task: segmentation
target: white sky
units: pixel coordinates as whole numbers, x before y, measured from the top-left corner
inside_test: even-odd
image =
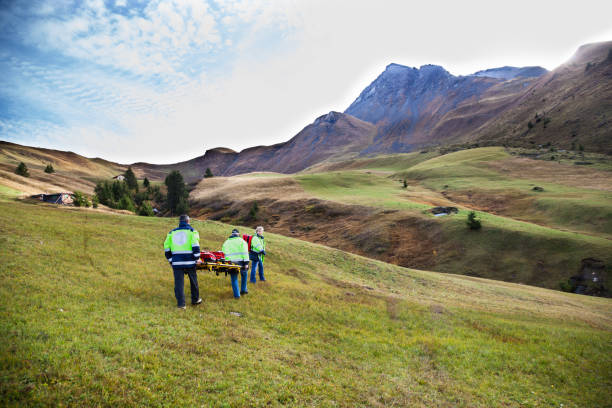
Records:
[[[569,2],[547,1],[360,1],[356,0],[226,1],[171,0],[146,2],[133,0],[113,1],[91,0],[76,2],[57,0],[0,6],[0,69],[5,73],[0,80],[0,138],[18,143],[69,150],[91,157],[96,156],[125,163],[138,161],[169,163],[186,160],[203,154],[207,148],[222,146],[240,150],[249,146],[287,141],[318,116],[331,110],[344,111],[368,84],[391,62],[417,67],[429,63],[441,65],[454,75],[466,75],[479,70],[506,65],[520,66],[539,65],[551,70],[568,59],[581,44],[612,39],[612,2],[594,1]]]

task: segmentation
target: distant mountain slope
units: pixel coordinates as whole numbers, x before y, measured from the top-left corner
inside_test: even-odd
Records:
[[[612,154],[612,41],[582,46],[570,61],[551,72],[539,67],[503,67],[484,70],[468,76],[454,76],[440,66],[424,65],[418,69],[391,63],[359,96],[344,113],[331,112],[318,118],[288,141],[270,146],[257,146],[238,152],[222,147],[207,150],[203,156],[175,164],[159,165],[139,162],[132,165],[137,177],[161,181],[173,169],[180,170],[187,182],[197,182],[209,167],[215,175],[233,175],[257,171],[295,173],[322,162],[372,154],[409,152],[427,146],[471,142],[495,145],[533,146],[549,144],[553,147],[577,150],[582,146],[585,150]],[[79,177],[88,180],[87,192],[92,188],[92,180],[110,177],[124,171],[127,166],[98,159],[88,159],[74,153],[32,148],[1,142],[0,168],[9,174],[18,161],[24,160],[35,169],[42,169],[47,161],[58,166],[69,177]]]
[[[331,112],[326,115],[322,115],[287,142],[269,146],[259,146],[246,149],[238,153],[228,149],[218,148],[209,150],[202,156],[189,161],[170,165],[158,166],[139,163],[133,166],[144,172],[162,172],[172,168],[180,169],[188,181],[196,181],[202,177],[206,168],[210,168],[214,175],[232,175],[257,171],[268,171],[284,173],[293,173],[330,158],[343,158],[350,154],[355,155],[367,147],[372,141],[376,132],[375,126],[346,114],[335,112]]]
[[[506,97],[520,91],[533,80],[532,76],[545,72],[544,68],[519,68],[507,67],[485,71],[469,76],[454,76],[440,66],[426,65],[418,69],[391,63],[360,95],[345,112],[358,118],[372,123],[378,126],[378,132],[373,144],[363,153],[384,153],[407,152],[425,144],[441,141],[453,141],[476,129],[497,114],[508,102]],[[509,84],[506,78],[512,78]]]
[[[91,159],[82,156],[75,153],[20,145],[0,140],[0,184],[27,193],[47,193],[79,190],[92,195],[95,185],[95,181],[101,179],[108,179],[125,171],[127,166],[97,158]],[[29,169],[30,177],[26,178],[13,174],[18,162],[24,162]],[[51,174],[44,173],[44,169],[49,163],[53,166],[55,173]]]
[[[556,146],[576,150],[582,144],[586,150],[612,154],[612,41],[582,46],[568,62],[538,79],[507,108],[474,135],[473,139],[493,143],[523,143],[544,144],[550,143]]]

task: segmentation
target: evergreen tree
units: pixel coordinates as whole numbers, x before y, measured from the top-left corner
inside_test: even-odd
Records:
[[[128,167],[124,174],[125,180],[129,189],[138,191],[138,183],[136,177],[131,168],[132,167]]]
[[[187,201],[188,193],[183,177],[179,171],[173,169],[165,179],[165,184],[167,187],[167,206],[173,215],[178,214],[179,210],[183,210],[179,214],[183,214],[187,212],[188,206]],[[179,203],[181,203],[180,209],[179,207]]]
[[[49,164],[45,167],[44,171],[46,171],[44,172],[50,174],[55,172],[55,171],[52,165],[50,164]]]
[[[176,210],[176,214],[187,214],[189,210],[189,205],[187,199],[188,198],[182,197],[177,204]]]
[[[29,172],[27,167],[25,163],[24,162],[20,162],[18,166],[16,168],[15,173],[21,176],[25,177],[29,177]]]
[[[119,201],[118,209],[124,209],[132,212],[136,211],[133,203],[129,195],[125,194],[127,195],[123,195]]]
[[[213,177],[213,173],[211,172],[210,168],[206,168],[206,169],[205,173],[204,178],[209,178]]]
[[[150,186],[150,183],[147,177],[145,177],[143,181],[143,185],[146,189],[147,188]]]

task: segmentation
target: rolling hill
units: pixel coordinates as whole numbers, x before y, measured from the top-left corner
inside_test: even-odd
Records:
[[[92,195],[97,180],[104,179],[109,179],[125,171],[127,166],[122,165],[97,158],[91,159],[82,156],[75,153],[35,147],[24,146],[0,140],[0,184],[10,188],[31,194],[62,192],[78,190]],[[25,162],[30,172],[30,177],[26,178],[14,174],[15,168],[19,162]],[[52,174],[45,173],[44,169],[50,163],[56,172]]]
[[[603,260],[610,270],[612,249],[612,172],[563,163],[521,157],[517,151],[494,147],[458,151],[442,155],[436,152],[414,153],[359,159],[318,165],[302,173],[287,175],[264,173],[202,180],[190,195],[192,213],[200,217],[255,226],[260,223],[276,232],[407,267],[484,277],[557,289],[560,283],[579,272],[582,260],[591,257]],[[484,224],[483,231],[472,232],[464,225],[469,210],[476,210]],[[455,206],[460,209],[457,215],[436,218],[429,210],[435,206]],[[249,212],[255,201],[259,209],[257,219],[250,219]],[[407,181],[407,188],[403,188],[403,180]],[[536,185],[544,191],[534,191]]]
[[[322,246],[267,233],[269,251],[266,262],[268,282],[249,286],[249,294],[238,301],[232,298],[227,277],[199,274],[203,305],[177,312],[172,290],[172,275],[160,247],[166,232],[175,226],[175,220],[107,214],[89,209],[73,209],[13,200],[4,193],[0,193],[0,247],[4,260],[0,265],[0,342],[0,398],[3,406],[354,406],[386,407],[391,406],[515,407],[530,406],[608,406],[611,402],[610,344],[612,329],[611,301],[478,278],[407,269]],[[218,249],[233,226],[218,223],[194,221],[204,247]]]

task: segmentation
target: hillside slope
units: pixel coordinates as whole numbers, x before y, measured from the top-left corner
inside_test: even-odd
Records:
[[[61,192],[78,190],[92,195],[97,179],[109,179],[125,171],[128,167],[98,158],[90,159],[71,152],[18,145],[10,142],[0,141],[0,184],[29,194]],[[22,177],[14,174],[15,168],[19,162],[24,162],[28,167],[30,174],[29,178]],[[44,169],[50,163],[56,172],[52,174],[45,173]]]
[[[184,162],[166,166],[152,166],[153,169],[168,168],[175,168],[181,170],[188,182],[198,181],[202,178],[206,168],[210,168],[214,175],[223,176],[247,173],[255,171],[267,171],[283,173],[292,173],[300,171],[320,162],[333,158],[337,160],[356,155],[370,144],[376,132],[376,128],[371,124],[345,114],[337,112],[330,112],[319,117],[312,123],[307,126],[289,141],[270,146],[258,146],[245,149],[236,153],[232,149],[218,148],[207,150],[203,156]],[[138,163],[135,167],[147,171],[148,165]]]
[[[601,258],[609,268],[612,263],[612,173],[574,165],[519,157],[502,148],[489,147],[462,151],[443,155],[432,152],[425,154],[416,153],[361,159],[316,166],[303,173],[288,176],[260,174],[202,180],[190,196],[193,214],[200,217],[255,225],[262,224],[280,233],[408,267],[491,278],[559,289],[559,283],[580,272],[582,258]],[[464,223],[469,210],[475,210],[485,225],[481,231],[470,231]],[[434,217],[429,210],[435,206],[457,206],[459,214],[445,217]],[[249,212],[254,202],[258,203],[257,219],[251,219]],[[532,190],[536,185],[545,191]]]
[[[504,144],[530,143],[535,145],[551,143],[558,147],[575,150],[582,144],[586,150],[612,154],[612,41],[583,45],[569,61],[535,81],[522,96],[514,101],[511,107],[502,113],[471,137],[476,140],[488,143]]]
[[[0,248],[2,252],[0,298],[0,341],[5,345],[0,352],[0,398],[4,406],[331,406],[508,407],[531,406],[609,406],[612,381],[609,347],[612,336],[611,301],[486,280],[406,269],[268,233],[269,251],[266,262],[268,282],[249,286],[249,295],[237,301],[232,299],[228,278],[199,274],[203,305],[179,313],[174,306],[172,277],[160,245],[176,220],[110,215],[98,212],[16,202],[0,196]],[[224,224],[195,222],[205,247],[218,249],[232,227]]]

